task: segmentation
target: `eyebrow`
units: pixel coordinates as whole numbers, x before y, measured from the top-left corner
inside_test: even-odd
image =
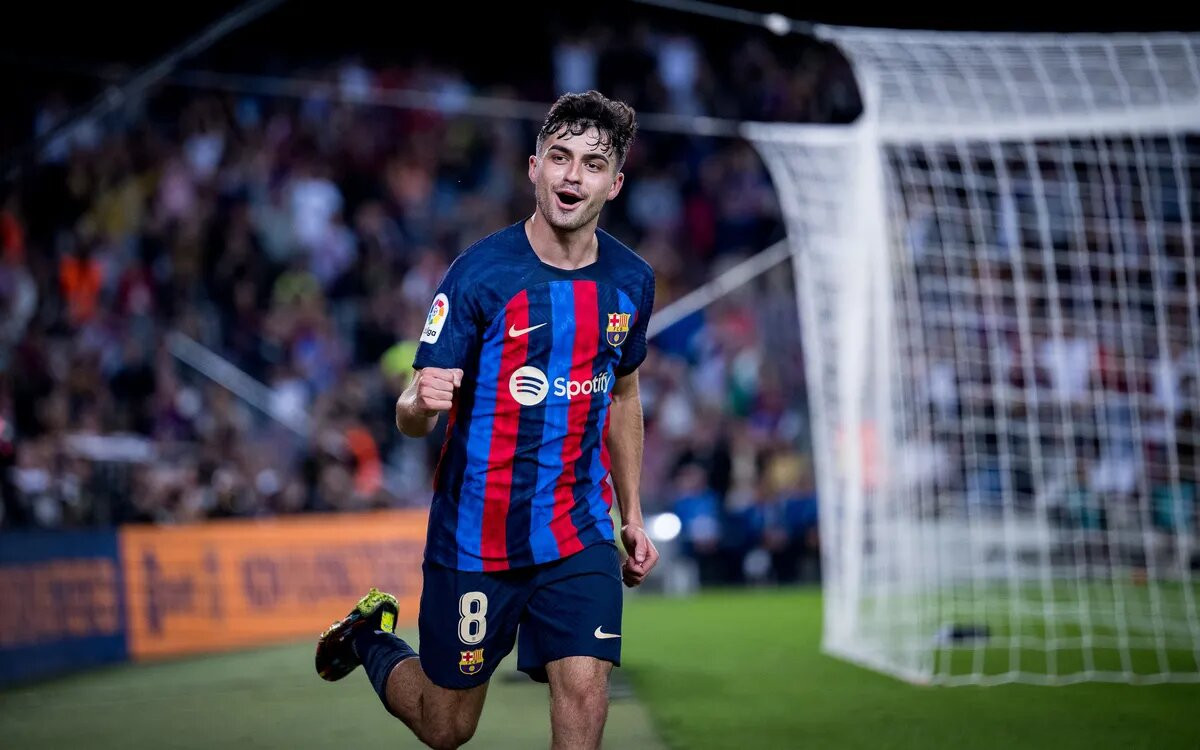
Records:
[[[547,148],[547,152],[554,151],[560,151],[572,157],[575,154],[571,150],[559,144],[553,144]],[[584,156],[585,159],[592,158],[603,160],[608,163],[609,159],[600,152],[587,152]]]

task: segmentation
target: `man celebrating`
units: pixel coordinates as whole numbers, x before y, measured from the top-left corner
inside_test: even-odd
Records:
[[[643,438],[637,369],[646,356],[646,329],[654,301],[654,272],[634,252],[597,226],[602,208],[623,188],[623,165],[637,128],[632,108],[594,92],[563,95],[548,112],[528,168],[537,204],[532,216],[479,241],[456,258],[437,290],[414,361],[415,378],[396,404],[396,423],[405,436],[423,437],[433,429],[441,412],[450,412],[430,513],[419,620],[421,655],[393,634],[397,600],[373,588],[347,617],[321,635],[315,663],[323,679],[339,680],[361,663],[385,706],[431,748],[456,748],[470,739],[477,726],[491,673],[518,642],[518,669],[550,685],[553,749],[599,748],[608,711],[608,678],[621,653],[622,582],[631,587],[641,583],[659,558],[644,529],[639,494]],[[610,514],[614,489],[622,518],[621,538],[629,557],[621,565]]]

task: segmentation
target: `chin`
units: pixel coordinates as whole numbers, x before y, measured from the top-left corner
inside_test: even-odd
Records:
[[[599,212],[590,212],[576,211],[569,214],[562,214],[555,211],[550,223],[557,229],[562,230],[576,230],[585,227],[597,216]]]
[[[547,217],[550,225],[557,230],[566,231],[576,230],[584,226],[588,223],[587,219],[583,217],[570,215],[566,216],[556,216]]]

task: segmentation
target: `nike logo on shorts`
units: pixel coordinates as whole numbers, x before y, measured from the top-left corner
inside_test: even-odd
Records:
[[[527,328],[517,329],[514,324],[508,331],[508,335],[513,338],[519,337],[524,335],[546,325],[546,323],[535,325]]]
[[[604,639],[619,638],[622,636],[620,634],[608,633],[602,632],[602,626],[598,626],[594,632],[594,636],[598,639]]]

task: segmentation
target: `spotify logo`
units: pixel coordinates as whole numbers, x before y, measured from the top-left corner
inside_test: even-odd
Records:
[[[533,406],[541,403],[546,397],[549,391],[549,382],[546,374],[536,367],[530,366],[523,366],[513,372],[509,382],[510,393],[517,402],[524,406]]]

